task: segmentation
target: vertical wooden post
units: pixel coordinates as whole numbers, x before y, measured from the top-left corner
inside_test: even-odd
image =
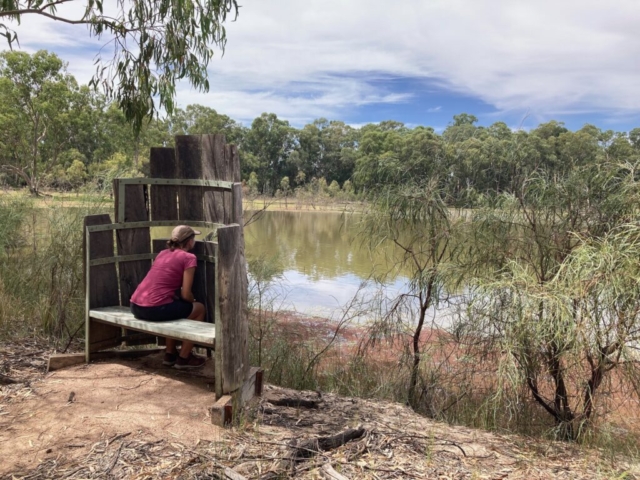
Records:
[[[221,134],[203,136],[206,143],[207,147],[204,151],[202,171],[202,178],[206,180],[229,180],[226,172],[225,151],[225,135]],[[209,189],[204,189],[204,220],[209,222],[218,223],[225,223],[225,214],[224,197],[222,192]],[[214,322],[215,314],[215,265],[212,263],[206,263],[207,272],[206,291],[207,299],[206,322]],[[215,254],[215,246],[206,247]]]
[[[146,185],[125,185],[125,195],[123,200],[119,196],[119,180],[115,179],[113,183],[115,206],[115,212],[119,211],[120,204],[124,201],[124,217],[121,221],[128,222],[147,221],[149,217],[148,202],[148,190]],[[130,306],[130,299],[136,289],[151,268],[151,260],[139,260],[119,263],[118,268],[118,273],[120,285],[121,306]],[[116,230],[116,242],[118,255],[126,255],[150,253],[151,248],[149,227],[140,228]],[[139,336],[135,340],[126,341],[126,345],[142,345],[156,342],[155,336],[149,335]],[[124,329],[124,336],[134,334],[136,332]]]
[[[222,335],[220,343],[216,342],[216,360],[221,359],[221,377],[223,394],[232,393],[241,387],[249,372],[248,349],[248,324],[246,316],[246,306],[242,304],[246,298],[242,293],[244,286],[242,266],[245,260],[240,255],[240,225],[229,225],[218,229],[217,283],[217,297],[219,316],[216,320],[216,335],[219,323]],[[216,379],[216,387],[220,380]]]
[[[84,273],[89,272],[89,278],[85,278],[85,286],[89,309],[119,305],[118,282],[115,263],[88,267],[86,262],[91,260],[114,256],[114,243],[112,230],[91,233],[89,237],[89,245],[87,250],[86,233],[86,226],[108,224],[112,223],[108,214],[90,215],[84,218],[84,225],[85,235],[83,235],[84,267]],[[121,328],[96,322],[87,317],[85,328],[85,343],[86,361],[90,362],[90,353],[120,344]]]
[[[115,208],[117,212],[120,204],[124,200],[125,222],[147,221],[149,217],[147,201],[147,190],[146,185],[125,185],[125,199],[119,199],[119,180],[115,179],[114,185]],[[130,298],[140,282],[144,279],[151,266],[151,260],[140,260],[134,261],[119,263],[119,272],[121,299],[121,306],[130,306]],[[123,229],[116,231],[116,237],[118,256],[126,255],[150,253],[151,249],[150,232],[148,227],[143,228]]]
[[[202,178],[206,180],[216,180],[229,181],[230,179],[225,156],[225,135],[220,134],[216,135],[207,135],[206,141],[211,146],[207,151],[208,154],[203,160]],[[230,223],[225,217],[226,206],[224,201],[225,199],[225,194],[219,191],[205,190],[204,195],[204,217],[205,221],[217,223]]]
[[[150,203],[151,219],[155,221],[160,220],[179,220],[178,203],[178,186],[152,185],[150,188]],[[152,178],[179,178],[175,152],[173,148],[158,147],[160,148],[151,148],[150,155],[150,174]]]
[[[206,140],[206,135],[175,136],[177,166],[180,179],[202,179],[203,157],[207,155],[211,145]],[[203,187],[189,186],[181,186],[178,188],[179,194],[179,213],[180,223],[189,224],[189,220],[203,221],[203,197],[204,191]],[[206,266],[204,261],[199,259],[194,280],[193,290],[195,298],[201,301],[206,296],[205,273]],[[194,253],[203,253],[203,248],[199,241]]]
[[[178,178],[183,179],[198,179],[202,177],[203,135],[183,135],[175,137]],[[201,221],[203,217],[203,187],[189,186],[178,186],[179,202],[179,218],[182,223],[188,224],[188,220]]]
[[[155,221],[164,220],[175,220],[177,226],[179,217],[178,198],[178,187],[173,185],[169,186],[159,185],[152,185],[150,188],[150,207],[151,219]],[[174,179],[179,177],[176,158],[175,149],[168,147],[158,147],[150,149],[150,174],[152,178],[169,178]],[[163,240],[159,245],[159,249],[154,248],[152,252],[157,253],[166,247]],[[165,345],[165,337],[157,337],[157,341],[158,345]]]

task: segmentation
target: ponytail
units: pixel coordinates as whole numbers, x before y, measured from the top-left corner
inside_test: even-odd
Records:
[[[177,248],[184,248],[195,235],[192,235],[180,242],[170,239],[166,242],[166,246],[170,251],[174,251]]]

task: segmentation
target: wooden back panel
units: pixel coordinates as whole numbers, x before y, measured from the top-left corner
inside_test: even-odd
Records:
[[[152,220],[179,220],[178,207],[178,186],[152,185],[150,188],[150,208]],[[179,178],[175,150],[172,148],[159,147],[150,149],[150,173],[152,178]]]
[[[118,279],[115,264],[111,263],[89,267],[89,279],[86,278],[87,266],[87,254],[86,227],[95,225],[110,224],[111,220],[108,214],[90,215],[84,218],[85,235],[83,235],[83,240],[85,283],[85,289],[87,289],[89,308],[96,308],[119,305]],[[94,322],[89,320],[85,332],[88,353],[118,345],[121,341],[121,328]],[[88,260],[94,260],[114,256],[114,245],[113,230],[91,233],[89,239],[89,245]]]

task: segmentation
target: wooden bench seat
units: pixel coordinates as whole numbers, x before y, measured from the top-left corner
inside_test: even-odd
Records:
[[[190,341],[201,346],[214,348],[215,344],[215,324],[186,319],[168,321],[156,322],[141,320],[135,318],[128,307],[116,306],[112,307],[107,307],[90,309],[89,314],[91,318],[103,323],[125,327],[126,329],[184,341]]]

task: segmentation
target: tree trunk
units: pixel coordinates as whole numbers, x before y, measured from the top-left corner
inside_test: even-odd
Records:
[[[421,357],[420,346],[420,339],[427,311],[431,303],[432,290],[433,286],[433,281],[431,281],[428,286],[424,299],[420,296],[420,309],[419,320],[413,335],[413,360],[408,395],[408,402],[411,407],[415,409],[418,407],[418,400],[416,392]]]
[[[31,195],[37,196],[38,194],[36,181],[37,177],[37,165],[38,143],[38,138],[39,116],[36,115],[34,129],[32,151],[32,168],[31,177],[29,183],[29,187]]]

